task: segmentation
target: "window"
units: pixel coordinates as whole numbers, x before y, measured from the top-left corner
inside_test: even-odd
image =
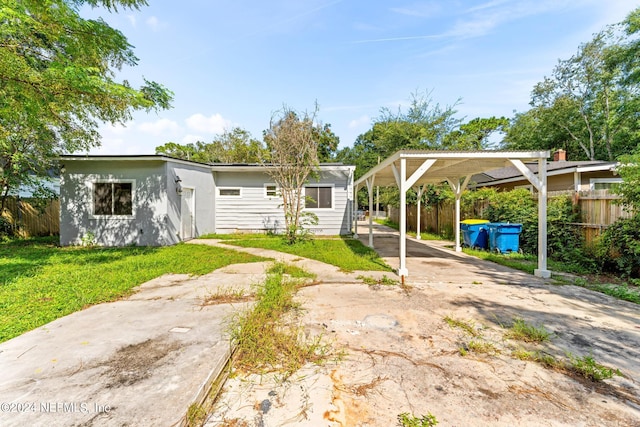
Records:
[[[219,193],[219,196],[224,197],[241,197],[241,189],[239,188],[220,188],[218,189]]]
[[[332,198],[333,188],[331,187],[307,186],[309,187],[305,187],[305,196],[306,198],[305,207],[309,209],[331,209],[333,204],[333,196]]]
[[[611,189],[614,185],[623,182],[622,178],[590,178],[590,190],[598,190]]]
[[[133,182],[97,182],[93,184],[93,215],[110,215],[129,216],[133,215]]]
[[[265,193],[265,197],[276,197],[278,196],[277,191],[277,186],[274,184],[266,184],[264,185]]]

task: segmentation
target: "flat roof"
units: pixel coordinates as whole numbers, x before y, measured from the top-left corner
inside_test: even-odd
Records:
[[[356,186],[364,183],[375,174],[375,186],[396,185],[396,179],[394,169],[399,170],[398,160],[406,159],[407,169],[407,177],[411,176],[429,160],[435,161],[422,176],[413,185],[419,185],[429,183],[439,183],[449,179],[456,179],[496,169],[513,166],[510,160],[530,161],[542,159],[547,159],[550,155],[549,151],[458,151],[400,150],[389,157],[368,171],[355,182]]]

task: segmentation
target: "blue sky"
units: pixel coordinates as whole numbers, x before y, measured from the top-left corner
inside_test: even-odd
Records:
[[[377,0],[182,0],[149,0],[150,6],[137,11],[125,10],[113,15],[99,10],[83,10],[83,16],[100,16],[127,36],[139,59],[139,66],[122,70],[118,77],[139,85],[142,77],[160,82],[175,92],[174,109],[157,113],[138,113],[124,126],[101,126],[102,147],[91,150],[91,154],[153,154],[156,146],[169,142],[186,143],[201,140],[209,143],[216,134],[237,125],[246,129],[259,140],[273,113],[284,105],[299,110],[310,110],[318,100],[320,121],[331,124],[343,147],[352,145],[356,137],[368,129],[383,107],[394,109],[407,104],[412,91],[430,91],[433,102],[445,106],[460,101],[456,108],[460,118],[500,116],[512,117],[514,111],[527,111],[532,86],[550,74],[558,59],[568,59],[580,46],[608,24],[619,22],[640,4],[640,0],[436,0],[421,1]]]

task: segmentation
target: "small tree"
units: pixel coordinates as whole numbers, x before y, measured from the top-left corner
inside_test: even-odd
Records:
[[[264,138],[270,157],[271,163],[267,169],[270,176],[278,186],[282,198],[285,221],[285,239],[292,244],[298,241],[304,234],[304,219],[317,223],[317,218],[303,214],[304,202],[304,186],[310,176],[318,170],[318,142],[316,136],[318,132],[318,126],[314,122],[317,112],[317,105],[312,114],[305,112],[301,114],[284,105],[281,110],[277,111],[272,117],[269,129],[264,132]]]

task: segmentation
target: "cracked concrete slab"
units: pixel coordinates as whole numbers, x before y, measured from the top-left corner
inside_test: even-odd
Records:
[[[303,305],[303,313],[295,320],[303,325],[308,336],[320,336],[345,357],[321,366],[308,365],[287,379],[277,374],[243,376],[239,372],[228,381],[207,426],[232,425],[255,426],[398,426],[397,418],[402,412],[419,416],[432,413],[442,426],[640,426],[640,310],[637,305],[574,286],[559,286],[527,274],[450,251],[446,242],[420,242],[410,239],[407,286],[369,286],[349,281],[303,287],[295,297]],[[591,356],[600,363],[619,369],[622,375],[598,383],[528,360],[519,360],[513,353],[519,348],[567,360],[569,355]],[[553,335],[548,343],[536,344],[517,342],[506,337],[507,330],[515,318],[522,318],[529,324],[546,328]],[[393,231],[386,230],[374,239],[376,248],[390,265],[397,265],[397,238]],[[446,317],[468,323],[475,336],[449,325]],[[362,242],[367,244],[367,235],[361,233]]]
[[[247,304],[202,304],[205,297],[230,288],[250,290],[251,286],[264,279],[266,263],[235,265],[203,276],[166,275],[144,283],[128,299],[97,305],[61,318],[6,342],[0,344],[0,405],[0,426],[44,425],[69,426],[178,425],[216,366],[222,366],[228,361],[230,348],[226,329],[231,316]]]

